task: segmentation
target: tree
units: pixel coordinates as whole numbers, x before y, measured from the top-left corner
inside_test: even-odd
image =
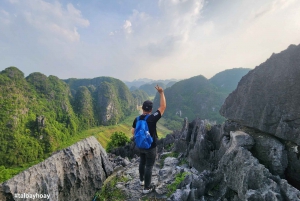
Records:
[[[125,133],[121,132],[114,132],[110,138],[110,140],[107,145],[107,149],[106,147],[107,152],[109,152],[113,149],[117,147],[123,146],[127,144],[126,143],[130,142],[129,138],[127,137]]]

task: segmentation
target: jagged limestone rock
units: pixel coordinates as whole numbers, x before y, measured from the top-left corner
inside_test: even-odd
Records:
[[[285,175],[287,179],[291,184],[299,189],[300,189],[300,147],[297,145],[291,142],[286,142],[285,144],[287,152],[288,162],[288,166],[285,172]]]
[[[225,147],[226,151],[219,162],[218,167],[214,172],[204,171],[198,175],[194,174],[187,176],[185,180],[179,185],[180,189],[176,191],[176,193],[172,195],[170,200],[175,200],[171,198],[179,197],[186,201],[191,197],[201,200],[259,200],[263,201],[272,200],[300,200],[300,192],[295,188],[288,184],[287,181],[271,174],[268,169],[263,166],[249,151],[253,145],[254,141],[251,136],[241,131],[231,132],[229,141],[226,141]],[[191,192],[188,197],[185,196],[187,192]]]
[[[50,201],[65,200],[91,200],[93,197],[96,191],[100,189],[104,181],[112,172],[112,165],[108,158],[106,153],[95,137],[89,137],[73,145],[54,154],[44,161],[26,170],[0,185],[0,200],[21,200],[23,201],[31,199],[14,199],[13,197],[15,193],[50,194]],[[34,199],[37,200],[45,200],[43,199]]]
[[[299,94],[300,88],[300,45],[290,45],[289,48],[277,54],[273,54],[268,60],[255,68],[241,79],[235,91],[232,92],[227,98],[220,111],[223,116],[231,120],[238,122],[242,125],[258,129],[284,140],[291,141],[299,145],[300,145],[300,92]]]
[[[285,146],[278,140],[272,136],[266,134],[260,133],[250,135],[254,138],[255,144],[251,152],[260,162],[268,168],[271,173],[275,175],[279,175],[280,177],[284,178],[284,173],[286,169],[288,164],[287,155],[287,151],[285,150]]]

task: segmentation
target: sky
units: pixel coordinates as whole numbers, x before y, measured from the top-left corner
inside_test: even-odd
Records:
[[[300,0],[208,0],[87,0],[0,0],[0,71],[10,66],[17,66],[26,76],[34,72],[40,72],[48,76],[54,75],[62,79],[73,78],[92,78],[102,76],[109,76],[128,81],[141,78],[160,79],[184,79],[198,75],[202,75],[208,78],[223,70],[241,67],[246,68],[254,68],[269,58],[272,54],[281,52],[291,44],[300,45]]]

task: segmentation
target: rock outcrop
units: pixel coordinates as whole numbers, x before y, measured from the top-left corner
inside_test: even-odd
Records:
[[[300,192],[288,183],[285,179],[281,179],[278,175],[282,174],[286,167],[286,163],[287,153],[283,145],[271,137],[266,139],[256,140],[262,136],[258,135],[252,138],[252,134],[245,133],[252,131],[241,127],[237,124],[227,123],[222,126],[218,125],[212,126],[212,130],[208,131],[205,121],[198,119],[189,124],[187,134],[186,143],[188,148],[184,151],[190,167],[194,166],[197,170],[185,178],[176,191],[168,200],[184,200],[188,201],[197,200],[300,200]],[[265,144],[265,149],[259,150]],[[175,140],[175,147],[179,141]],[[253,155],[258,154],[258,159]],[[264,159],[268,154],[269,158]],[[278,148],[277,152],[274,148]]]
[[[91,200],[97,190],[99,190],[105,180],[112,172],[112,165],[107,156],[106,152],[94,137],[89,137],[65,149],[53,154],[53,155],[44,161],[26,170],[0,185],[0,201],[11,200],[33,200],[31,199],[23,199],[14,198],[15,194],[21,194],[25,193],[30,194],[50,194],[50,201],[67,200]],[[34,199],[37,200],[46,200],[44,199]]]
[[[273,174],[279,175],[283,178],[285,178],[300,190],[300,153],[298,148],[300,144],[300,73],[300,45],[290,45],[287,49],[278,54],[274,54],[265,62],[255,68],[242,78],[237,87],[227,98],[220,111],[223,116],[240,125],[248,128],[249,132],[253,137],[256,142],[256,146],[253,151],[254,156],[258,158]]]
[[[282,143],[274,137],[243,126],[235,122],[229,121],[222,125],[215,125],[209,126],[209,121],[197,119],[189,123],[186,118],[181,132],[176,132],[169,134],[166,138],[159,140],[158,147],[159,158],[170,155],[175,155],[169,151],[174,151],[178,157],[177,158],[167,157],[164,161],[163,166],[156,165],[153,172],[153,178],[152,182],[156,185],[156,190],[147,197],[149,198],[153,197],[175,201],[180,200],[184,201],[203,200],[208,200],[212,201],[219,200],[259,200],[263,201],[272,200],[300,200],[300,192],[286,181],[284,173],[287,169],[288,158],[287,146]],[[130,173],[131,179],[127,183],[117,186],[129,196],[130,200],[138,200],[142,189],[138,184],[138,158],[129,163],[119,157],[117,159],[119,166],[125,169],[121,171],[124,176]],[[187,176],[177,187],[177,189],[171,196],[167,197],[167,193],[169,193],[168,186],[174,182],[177,174],[182,172],[186,172]],[[114,150],[114,154],[131,155],[137,153],[133,143]]]
[[[287,50],[285,50],[278,54],[274,54],[265,62],[255,68],[242,78],[237,87],[227,98],[220,111],[221,114],[228,119],[238,122],[243,125],[257,129],[275,136],[281,139],[293,142],[300,146],[300,108],[299,104],[300,98],[300,46],[291,45]]]

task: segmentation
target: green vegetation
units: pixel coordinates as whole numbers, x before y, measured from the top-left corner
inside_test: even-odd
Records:
[[[216,74],[211,78],[208,80],[217,87],[219,91],[228,93],[228,94],[235,90],[238,84],[238,83],[244,75],[245,75],[252,69],[248,68],[232,68],[234,69],[229,69]]]
[[[167,120],[165,126],[170,129],[180,129],[182,126],[183,118],[187,116],[190,121],[198,117],[202,119],[208,119],[217,121],[219,123],[223,122],[225,119],[219,114],[219,110],[225,99],[228,94],[222,93],[217,91],[215,86],[209,82],[206,78],[200,75],[201,76],[196,76],[186,80],[180,81],[176,83],[171,87],[165,90],[165,94],[167,102],[167,107],[164,116]],[[154,108],[159,107],[159,96],[157,95],[154,100]]]
[[[33,73],[25,78],[24,73],[15,67],[10,67],[0,72],[0,164],[1,170],[0,183],[25,169],[43,160],[55,151],[66,147],[88,136],[94,135],[105,148],[110,137],[116,131],[126,133],[127,137],[131,137],[130,131],[133,120],[138,114],[131,115],[135,110],[134,99],[130,92],[123,82],[114,78],[102,77],[89,80],[87,79],[83,80],[71,79],[65,82],[54,76],[46,76],[40,73]],[[166,134],[165,130],[159,133],[161,137]]]
[[[121,132],[114,132],[110,138],[110,140],[107,145],[106,150],[109,152],[113,149],[118,147],[126,145],[126,143],[130,142],[130,140],[126,135],[125,133]]]
[[[177,187],[185,178],[189,173],[185,172],[181,172],[183,173],[178,173],[175,177],[175,181],[167,186],[168,190],[167,197],[169,197],[176,191]]]
[[[216,123],[221,123],[225,121],[225,118],[220,115],[219,111],[226,98],[236,87],[242,76],[248,73],[249,69],[240,68],[223,71],[217,74],[209,80],[201,75],[177,82],[170,87],[165,89],[165,94],[167,102],[167,107],[164,116],[166,120],[164,124],[168,129],[177,130],[182,128],[183,117],[187,117],[191,121],[196,118],[207,119],[211,121],[216,121]],[[154,99],[154,109],[159,108],[159,95],[157,94]]]
[[[114,176],[110,178],[109,177],[107,182],[105,182],[101,189],[102,190],[98,193],[97,200],[98,201],[121,201],[126,200],[126,195],[119,189],[116,186],[118,182],[125,182],[125,183],[129,180],[128,178],[123,176],[118,178],[118,177],[114,175]]]
[[[89,111],[89,114],[81,115],[81,120],[94,124],[99,125],[113,125],[118,123],[122,121],[126,116],[130,115],[136,106],[134,102],[134,98],[126,85],[121,81],[117,79],[109,77],[99,77],[91,79],[77,79],[73,78],[64,80],[69,86],[71,90],[73,95],[79,91],[83,95],[79,95],[79,99],[74,99],[73,103],[76,107],[78,104],[82,108],[93,108],[93,113]],[[90,94],[85,90],[80,89],[83,87],[89,88]],[[90,101],[91,98],[94,101]]]
[[[137,89],[138,90],[134,90],[131,92],[133,97],[135,101],[135,105],[140,105],[138,106],[142,105],[143,102],[147,100],[151,100],[150,99],[148,95],[145,91]]]
[[[167,83],[166,88],[170,87],[176,83],[178,81],[171,81]]]
[[[61,142],[58,148],[58,150],[65,148],[73,144],[90,136],[94,136],[100,143],[104,148],[107,148],[107,145],[113,133],[118,132],[120,132],[125,133],[128,138],[132,137],[131,131],[133,121],[135,117],[139,115],[137,111],[135,112],[129,116],[120,123],[116,125],[104,126],[100,126],[86,130],[80,132],[72,136],[67,140],[63,142]],[[26,163],[19,165],[21,166],[6,167],[2,166],[6,169],[0,168],[0,182],[2,182],[12,177],[22,171],[42,161],[44,159],[39,159],[41,160],[34,161],[30,163]],[[159,138],[165,137],[168,134],[172,132],[172,131],[165,128],[161,125],[159,120],[157,125],[158,129],[157,128]],[[49,156],[45,156],[46,159]]]
[[[25,79],[23,73],[13,66],[0,72],[0,120],[0,164],[6,167],[11,167],[15,166],[19,167],[24,164],[41,160],[46,157],[52,152],[58,148],[60,142],[65,141],[79,131],[80,125],[72,108],[70,101],[70,92],[68,86],[63,82],[54,76],[47,77],[39,73],[34,73],[30,75]]]
[[[171,116],[164,118],[164,121],[162,123],[166,128],[174,130],[178,130],[182,129],[183,123],[184,119],[176,115],[172,116]]]
[[[206,130],[209,131],[211,130],[211,124],[209,123],[208,122],[205,126]]]

